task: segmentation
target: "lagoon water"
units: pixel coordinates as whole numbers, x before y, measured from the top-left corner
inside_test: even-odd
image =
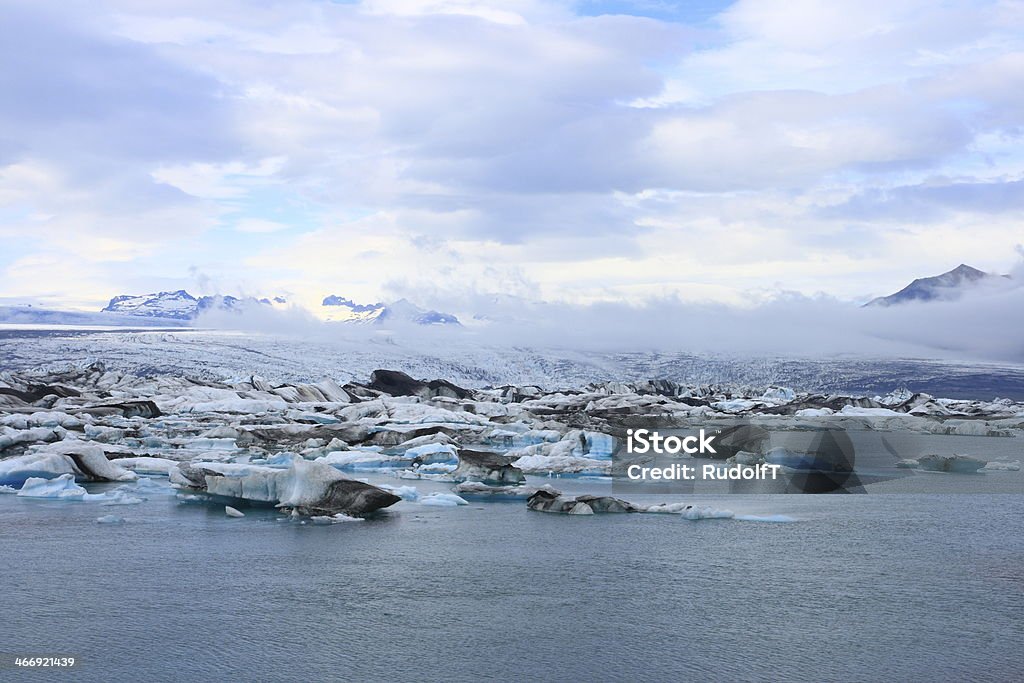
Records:
[[[245,519],[227,518],[222,507],[182,503],[170,495],[152,497],[141,505],[117,506],[0,496],[3,655],[75,655],[81,663],[71,672],[50,672],[50,680],[427,681],[522,680],[1019,680],[1024,664],[1024,497],[1017,494],[906,493],[891,495],[702,496],[693,502],[750,514],[791,516],[793,523],[724,520],[689,521],[676,515],[561,516],[527,511],[523,502],[480,502],[455,508],[433,508],[404,501],[376,520],[321,526],[286,520],[272,510],[246,509]],[[558,479],[558,488],[579,492],[608,491],[606,483]],[[99,524],[95,519],[108,513],[125,517],[123,524]],[[7,667],[0,678],[42,679]],[[412,483],[423,492],[446,489],[429,481]],[[1021,472],[982,475],[1021,477]]]

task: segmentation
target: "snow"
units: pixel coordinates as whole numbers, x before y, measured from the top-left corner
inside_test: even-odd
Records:
[[[444,507],[452,507],[464,505],[468,505],[468,501],[455,494],[445,493],[434,493],[420,498],[418,502],[422,505]]]

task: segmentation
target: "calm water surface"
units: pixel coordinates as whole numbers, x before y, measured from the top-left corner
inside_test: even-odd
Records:
[[[101,507],[98,503],[44,501],[0,495],[3,654],[74,654],[83,663],[72,672],[0,672],[0,679],[100,681],[132,680],[373,681],[569,680],[1019,680],[1024,663],[1024,497],[1015,494],[918,494],[821,496],[706,496],[694,501],[742,513],[791,515],[798,522],[688,521],[672,515],[565,516],[528,512],[522,502],[476,502],[457,508],[432,508],[404,501],[378,520],[323,526],[281,521],[274,511],[248,509],[245,519],[229,519],[220,507],[180,503],[171,496],[154,496],[141,505]],[[596,482],[559,480],[560,489],[596,492],[611,490]],[[126,518],[119,526],[96,523],[106,513]],[[415,484],[423,492],[445,489],[436,483],[388,481]]]

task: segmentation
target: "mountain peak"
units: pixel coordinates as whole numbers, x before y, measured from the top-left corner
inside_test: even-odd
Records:
[[[248,303],[258,303],[262,305],[286,304],[284,297],[274,297],[273,302],[268,299],[241,298],[229,295],[218,295],[195,297],[185,290],[176,290],[137,295],[121,295],[113,297],[108,304],[100,312],[142,317],[181,320],[192,320],[206,310],[236,310],[242,305]]]
[[[884,307],[912,302],[926,302],[940,300],[951,300],[959,298],[968,288],[984,281],[997,281],[1010,276],[992,274],[962,263],[951,270],[936,276],[915,279],[910,284],[894,294],[874,299],[864,306],[880,306]]]
[[[379,302],[371,304],[357,304],[353,300],[336,295],[329,295],[322,300],[323,311],[327,321],[367,323],[382,323],[386,322],[411,323],[419,325],[461,325],[456,316],[446,313],[433,310],[426,310],[403,298],[389,304]]]

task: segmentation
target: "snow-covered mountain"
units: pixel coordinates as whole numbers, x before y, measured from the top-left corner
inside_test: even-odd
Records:
[[[389,304],[379,302],[371,304],[358,304],[351,300],[337,295],[331,295],[324,298],[322,304],[322,317],[329,321],[365,323],[383,323],[387,322],[410,323],[421,325],[461,325],[457,317],[451,314],[422,308],[404,298]]]
[[[323,299],[321,312],[324,319],[334,322],[346,322],[367,323],[377,321],[385,311],[385,304],[379,302],[371,304],[358,304],[351,300],[337,295],[329,295]]]
[[[198,311],[199,304],[197,299],[184,290],[178,290],[173,292],[162,292],[139,295],[123,295],[115,296],[100,312],[147,317],[166,318],[180,320],[189,320],[195,317]]]
[[[219,295],[196,297],[183,290],[168,292],[161,292],[139,295],[120,295],[113,298],[101,312],[132,316],[180,320],[192,320],[204,311],[215,310],[237,310],[246,305],[255,304],[279,307],[287,305],[287,300],[283,297],[255,299],[251,297],[241,298],[228,295],[224,296]]]
[[[893,294],[871,300],[864,306],[888,306],[913,302],[926,302],[940,300],[953,300],[958,298],[966,291],[986,283],[1000,284],[1006,281],[1010,276],[988,273],[964,264],[961,264],[952,270],[937,276],[916,279],[904,288]]]

